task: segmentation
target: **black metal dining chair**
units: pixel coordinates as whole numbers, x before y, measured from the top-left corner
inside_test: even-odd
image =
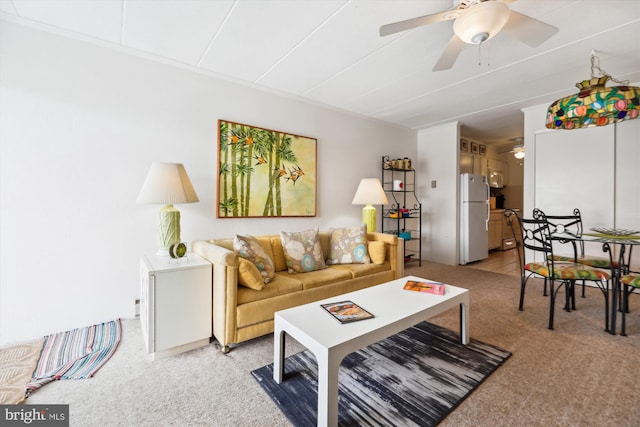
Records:
[[[618,268],[618,262],[610,258],[601,257],[585,256],[584,241],[571,239],[572,240],[553,240],[560,244],[571,244],[573,251],[573,257],[562,255],[554,255],[554,262],[568,262],[582,264],[590,267],[608,270],[614,273]],[[568,215],[545,215],[549,223],[550,233],[552,234],[564,233],[576,236],[582,236],[583,230],[583,226],[581,214],[579,209],[575,208],[572,214]],[[583,279],[582,284],[581,298],[585,298],[585,288],[586,284]],[[543,291],[546,296],[546,283]]]
[[[608,290],[610,276],[608,272],[577,263],[565,262],[555,263],[549,223],[545,215],[541,210],[536,208],[533,212],[533,218],[522,218],[513,209],[507,212],[508,220],[514,228],[513,218],[516,217],[520,235],[523,237],[518,244],[518,253],[521,263],[521,283],[519,307],[520,312],[524,309],[524,299],[526,286],[530,278],[535,277],[542,279],[545,285],[548,281],[550,299],[548,328],[553,330],[555,303],[556,295],[561,288],[565,287],[565,310],[570,311],[575,308],[575,299],[571,303],[570,298],[577,280],[587,280],[594,281],[603,292],[605,299],[605,329],[609,331]],[[556,282],[561,282],[556,289]]]
[[[640,273],[632,273],[624,275],[620,278],[620,281],[623,286],[623,296],[621,330],[621,335],[626,336],[626,315],[629,310],[629,297],[636,289],[640,289]]]
[[[629,297],[635,290],[640,289],[640,272],[630,271],[628,266],[621,264],[619,271],[619,281],[622,288],[622,306],[621,313],[622,311],[621,328],[621,335],[626,336],[626,315],[629,311]],[[620,250],[620,258],[624,259],[625,246],[623,245]]]

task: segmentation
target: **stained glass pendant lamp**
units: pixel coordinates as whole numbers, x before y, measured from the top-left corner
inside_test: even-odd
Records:
[[[548,109],[546,119],[546,127],[550,129],[576,129],[597,126],[603,126],[639,117],[640,113],[640,88],[628,85],[628,81],[619,81],[604,72],[600,67],[600,61],[595,51],[591,51],[591,79],[575,84],[579,88],[579,93],[559,99],[551,104]],[[605,86],[609,80],[619,84],[619,86]],[[600,75],[596,76],[595,71],[599,71]]]

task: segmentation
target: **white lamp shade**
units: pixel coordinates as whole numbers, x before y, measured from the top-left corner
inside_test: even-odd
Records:
[[[167,205],[199,202],[198,197],[189,178],[183,165],[179,163],[165,163],[153,162],[137,199],[137,203],[146,204],[167,204]]]
[[[464,42],[470,44],[479,44],[493,37],[504,27],[510,16],[510,9],[506,4],[500,1],[486,1],[475,5],[463,11],[454,22],[453,28],[456,35]]]
[[[379,179],[375,178],[363,178],[360,183],[353,199],[352,204],[356,205],[383,204],[388,204],[388,200]]]

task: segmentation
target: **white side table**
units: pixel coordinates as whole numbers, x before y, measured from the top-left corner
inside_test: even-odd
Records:
[[[140,259],[140,319],[147,352],[153,360],[185,352],[209,344],[212,333],[212,264],[192,252],[184,258],[175,259],[153,255],[143,255]]]

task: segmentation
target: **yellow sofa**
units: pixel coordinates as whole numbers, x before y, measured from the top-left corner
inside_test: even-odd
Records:
[[[225,354],[230,349],[229,345],[238,343],[271,333],[274,328],[274,313],[281,310],[383,283],[404,276],[404,266],[401,248],[397,236],[379,233],[367,233],[367,241],[382,241],[385,245],[385,258],[383,263],[330,265],[327,269],[303,273],[292,274],[288,272],[281,242],[280,235],[255,236],[261,245],[274,260],[276,274],[274,279],[261,290],[254,290],[238,284],[239,255],[233,250],[233,238],[210,240],[200,240],[192,242],[192,251],[213,263],[213,335],[220,343]],[[331,231],[320,231],[318,235],[325,259],[329,249]]]

